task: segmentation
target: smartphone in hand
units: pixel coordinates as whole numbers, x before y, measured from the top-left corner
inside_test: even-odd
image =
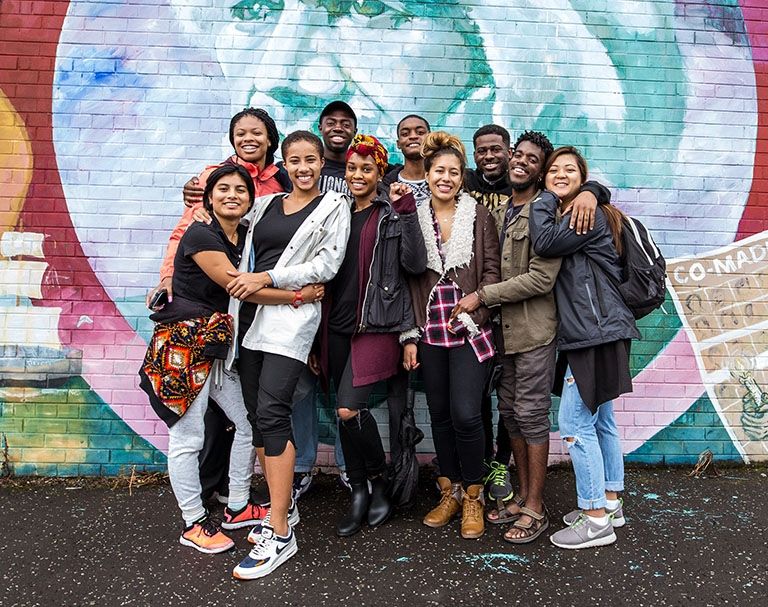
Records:
[[[149,303],[148,308],[155,311],[160,309],[168,303],[168,293],[166,289],[161,289],[156,292],[152,297]]]

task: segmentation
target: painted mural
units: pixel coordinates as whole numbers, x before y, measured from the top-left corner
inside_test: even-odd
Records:
[[[467,0],[160,0],[156,1],[72,0],[53,3],[5,0],[0,6],[0,431],[16,473],[110,474],[128,465],[162,468],[167,436],[138,387],[136,374],[151,327],[142,301],[155,282],[168,234],[182,211],[180,186],[203,167],[229,154],[226,130],[230,115],[249,105],[267,108],[283,133],[313,127],[324,104],[341,97],[357,110],[360,128],[392,143],[395,123],[408,112],[423,114],[434,125],[458,133],[468,145],[477,126],[495,121],[516,134],[529,127],[546,132],[555,144],[574,144],[586,152],[593,177],[611,186],[616,204],[648,225],[669,261],[668,302],[640,324],[644,339],[633,346],[634,391],[615,405],[630,461],[691,462],[707,447],[720,459],[768,460],[768,230],[768,37],[762,0],[641,0],[611,4],[590,0]],[[563,447],[553,431],[552,458],[564,457]],[[428,430],[423,409],[416,418]]]

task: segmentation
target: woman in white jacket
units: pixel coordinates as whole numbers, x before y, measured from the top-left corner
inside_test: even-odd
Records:
[[[268,484],[271,506],[264,519],[249,533],[249,540],[256,544],[248,556],[234,569],[233,576],[239,579],[254,579],[267,575],[298,551],[291,525],[298,522],[298,512],[291,498],[295,453],[291,425],[292,396],[299,377],[304,369],[321,318],[320,303],[304,303],[300,289],[307,284],[328,282],[337,272],[344,257],[350,226],[350,205],[346,197],[337,193],[320,194],[318,184],[323,163],[323,146],[319,138],[306,130],[288,134],[281,146],[284,164],[293,185],[293,192],[258,198],[247,218],[250,223],[240,266],[227,288],[231,297],[230,308],[238,334],[239,350],[230,354],[230,365],[235,356],[242,380],[243,394],[253,432],[253,442]],[[289,305],[260,305],[241,302],[264,287],[295,290],[294,301]]]

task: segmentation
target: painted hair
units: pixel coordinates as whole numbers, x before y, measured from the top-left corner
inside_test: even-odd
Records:
[[[622,232],[625,215],[616,207],[607,203],[606,205],[600,205],[600,208],[604,214],[612,235],[613,244],[619,256],[623,254]],[[554,150],[549,156],[544,169],[544,176],[548,174],[551,167],[558,158],[565,155],[571,155],[575,158],[580,174],[581,183],[582,185],[587,181],[588,173],[588,168],[587,161],[576,147],[572,146],[563,146]]]
[[[461,167],[462,175],[465,170],[467,164],[465,147],[459,138],[444,131],[435,131],[427,134],[423,142],[421,150],[421,154],[424,159],[425,170],[429,171],[433,162],[442,155],[453,155],[459,159]]]
[[[384,175],[388,165],[388,154],[386,149],[377,138],[371,135],[357,134],[354,138],[346,153],[345,159],[348,161],[352,154],[356,153],[363,157],[368,156],[372,157],[379,171],[380,175]]]
[[[500,135],[504,144],[508,149],[511,139],[509,131],[500,125],[493,124],[489,124],[480,127],[473,135],[473,146],[476,146],[477,139],[482,136],[489,135]]]
[[[234,148],[234,131],[237,123],[244,117],[249,116],[259,119],[265,126],[269,143],[266,154],[266,166],[270,165],[274,163],[274,154],[279,145],[279,133],[274,121],[264,109],[258,108],[248,107],[234,115],[231,119],[229,127],[229,141]]]
[[[284,159],[286,158],[289,147],[293,144],[300,141],[305,141],[313,145],[316,149],[320,157],[324,158],[324,147],[321,139],[312,132],[303,130],[298,130],[287,135],[283,140],[281,146],[281,153]]]
[[[208,177],[204,188],[203,199],[204,208],[210,213],[214,212],[210,200],[210,195],[218,181],[224,177],[231,174],[236,173],[244,180],[249,196],[249,208],[253,205],[255,198],[255,188],[253,180],[247,170],[242,165],[227,162],[216,168]]]

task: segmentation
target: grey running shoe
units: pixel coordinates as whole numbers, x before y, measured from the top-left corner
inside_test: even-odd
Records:
[[[606,507],[605,509],[606,513],[610,518],[613,527],[618,528],[622,527],[627,523],[623,514],[623,499],[619,498],[619,506],[614,511]],[[578,509],[570,512],[563,516],[563,522],[567,525],[572,525],[583,511]]]
[[[598,525],[588,516],[581,514],[577,518],[571,525],[553,534],[550,538],[551,543],[558,547],[566,549],[579,549],[609,545],[615,542],[617,538],[612,525],[609,522],[603,526]]]

